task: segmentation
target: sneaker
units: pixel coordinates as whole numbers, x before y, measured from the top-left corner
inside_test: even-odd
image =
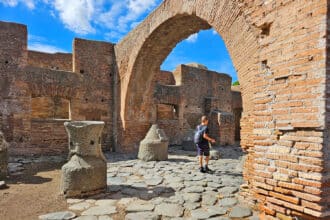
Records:
[[[206,173],[206,170],[202,167],[200,167],[200,172],[202,173]]]
[[[204,169],[206,173],[207,172],[211,172],[210,173],[214,171],[210,169],[209,169],[207,165],[206,165]]]

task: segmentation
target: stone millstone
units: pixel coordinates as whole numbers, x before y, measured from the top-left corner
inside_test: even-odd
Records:
[[[8,145],[6,141],[2,132],[0,132],[0,180],[1,180],[5,179],[8,173]]]
[[[140,143],[139,149],[138,158],[144,161],[158,161],[167,160],[168,158],[168,146],[169,142],[163,130],[159,128],[157,124],[153,124],[155,125],[152,125],[148,132],[146,136]]]
[[[70,160],[62,167],[61,188],[61,192],[67,197],[74,197],[95,194],[106,190],[107,184],[107,166],[106,161],[101,149],[101,136],[104,125],[104,122],[92,121],[77,121],[75,122],[65,122],[64,124],[69,137],[69,154]]]

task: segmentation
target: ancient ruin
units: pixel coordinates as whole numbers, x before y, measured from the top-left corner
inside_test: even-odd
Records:
[[[163,130],[159,128],[157,124],[153,124],[155,125],[152,125],[148,132],[146,136],[140,143],[139,147],[138,158],[144,161],[160,161],[167,160],[168,158],[168,143],[169,145],[168,139],[166,135]]]
[[[38,154],[43,155],[67,153],[67,139],[63,125],[66,120],[99,120],[105,122],[101,143],[104,150],[120,152],[137,152],[139,144],[152,124],[157,123],[169,137],[170,143],[179,144],[189,140],[189,135],[197,122],[198,115],[208,113],[211,117],[215,133],[228,133],[218,140],[224,144],[229,144],[239,137],[241,146],[247,153],[243,173],[247,189],[240,194],[250,203],[257,205],[258,210],[271,218],[288,219],[327,219],[330,215],[330,164],[329,127],[330,123],[328,62],[329,50],[329,2],[325,0],[314,1],[308,0],[251,1],[247,0],[219,1],[215,0],[165,0],[157,9],[117,44],[79,39],[73,40],[73,54],[46,54],[27,50],[27,26],[4,22],[0,22],[0,128],[9,144],[9,154],[14,155]],[[160,65],[177,43],[194,33],[213,27],[223,38],[238,73],[241,97],[235,91],[231,92],[230,77],[195,66],[180,65],[173,73],[174,81],[169,79],[164,83],[155,83],[156,77],[161,74]],[[196,96],[187,85],[203,79],[212,90],[208,93]],[[170,132],[173,126],[180,126],[181,131],[176,134]],[[240,121],[240,135],[237,128]]]
[[[0,180],[1,180],[5,179],[8,173],[8,145],[2,132],[0,130]]]
[[[101,149],[101,134],[104,126],[104,122],[92,121],[74,121],[72,122],[66,122],[65,125],[69,138],[69,161],[62,167],[61,188],[61,192],[67,197],[78,197],[96,194],[105,191],[106,187],[106,177],[107,169],[106,160]]]

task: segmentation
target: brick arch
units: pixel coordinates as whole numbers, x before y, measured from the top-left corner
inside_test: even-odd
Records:
[[[122,125],[118,138],[122,150],[132,150],[144,136],[151,124],[144,98],[156,69],[179,41],[200,30],[212,27],[220,34],[226,45],[238,74],[242,89],[243,101],[243,113],[241,123],[241,145],[247,147],[249,152],[243,173],[249,185],[248,197],[259,202],[260,208],[268,214],[282,218],[286,216],[297,216],[302,219],[326,219],[330,216],[329,195],[330,190],[329,145],[329,127],[326,123],[329,119],[325,99],[329,99],[327,70],[325,64],[329,53],[327,49],[329,14],[327,16],[328,0],[312,1],[308,0],[294,1],[207,0],[165,0],[162,4],[120,42],[115,46],[117,65],[120,79],[120,117]]]
[[[126,36],[116,47],[116,51],[119,74],[121,81],[121,118],[125,132],[130,138],[123,138],[120,144],[127,145],[139,142],[152,122],[147,106],[144,99],[148,96],[148,92],[149,85],[154,74],[159,71],[159,67],[178,42],[201,30],[213,28],[219,33],[225,42],[234,64],[237,70],[242,89],[244,114],[249,121],[241,125],[248,125],[242,128],[243,131],[251,128],[253,121],[250,116],[253,108],[252,101],[253,87],[249,84],[253,82],[253,77],[257,70],[258,51],[257,34],[253,27],[246,20],[239,4],[234,1],[184,1],[181,0],[177,1],[165,1],[142,23],[133,31]],[[253,145],[250,137],[252,132],[244,132],[242,136],[242,144],[249,147]],[[138,134],[130,134],[139,129]]]

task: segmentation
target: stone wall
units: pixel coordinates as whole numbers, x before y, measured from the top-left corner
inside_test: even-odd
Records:
[[[25,26],[6,22],[0,22],[0,72],[1,76],[0,87],[0,109],[1,127],[10,146],[9,150],[11,154],[59,154],[67,151],[67,136],[65,132],[63,122],[70,120],[103,120],[106,124],[103,136],[103,148],[112,148],[112,89],[114,70],[114,52],[112,44],[103,42],[87,41],[76,38],[74,45],[73,57],[69,54],[46,54],[27,50],[27,31]],[[72,64],[73,68],[77,72],[72,72]]]
[[[73,67],[72,60],[72,54],[66,53],[58,53],[50,54],[42,52],[34,51],[28,51],[28,65],[47,69],[60,70],[65,71],[72,72]]]
[[[73,77],[78,85],[83,82],[96,81],[90,85],[83,84],[83,90],[76,90],[72,105],[77,119],[98,118],[109,120],[109,105],[119,113],[117,117],[113,117],[119,124],[115,130],[117,147],[124,151],[132,151],[139,141],[143,139],[154,117],[156,111],[150,112],[150,93],[153,76],[158,72],[161,64],[178,42],[199,31],[213,27],[222,37],[231,56],[241,84],[243,111],[241,121],[241,145],[248,153],[244,169],[244,176],[250,188],[247,198],[257,201],[261,210],[267,214],[284,219],[288,216],[293,216],[303,219],[325,218],[330,216],[329,198],[330,173],[329,164],[329,91],[328,75],[329,3],[325,0],[312,1],[308,0],[231,1],[201,0],[166,0],[120,42],[115,47],[117,75],[111,75],[111,69],[113,45],[109,44],[77,40],[77,54],[73,54],[73,73],[42,69],[42,77],[54,76],[55,82],[62,79],[55,77],[58,73],[65,78]],[[28,56],[26,48],[26,26],[1,22],[0,35],[0,58],[1,90],[0,105],[3,130],[8,141],[15,146],[29,143],[31,121],[29,117],[30,105],[29,87],[25,83],[28,75],[35,71],[26,67]],[[176,103],[185,102],[175,97],[179,86],[172,86],[170,91],[164,86],[160,87],[162,91],[167,91],[167,99]],[[101,80],[109,73],[109,80],[114,76],[114,89],[103,90]],[[185,112],[186,124],[191,126],[197,117],[187,105]],[[113,90],[115,100],[107,99],[108,103],[100,104],[97,97],[106,97]],[[210,97],[206,102],[210,109],[218,103],[226,103]],[[66,87],[57,87],[54,94],[62,94]],[[191,87],[200,82],[196,80]],[[72,85],[66,91],[72,91]],[[119,105],[111,105],[112,101]],[[26,149],[15,147],[11,149]]]
[[[67,138],[63,124],[65,121],[76,120],[101,120],[106,122],[103,134],[103,147],[109,149],[114,148],[114,139],[113,108],[116,97],[112,94],[115,90],[114,84],[115,69],[114,65],[113,45],[108,43],[91,41],[80,39],[75,39],[73,45],[73,54],[50,54],[31,51],[26,50],[26,37],[22,41],[23,46],[16,48],[12,48],[14,54],[15,50],[27,51],[27,59],[7,71],[0,72],[4,75],[4,84],[2,88],[12,92],[7,97],[5,93],[1,93],[2,104],[1,113],[1,124],[11,145],[10,154],[60,154],[67,151]],[[231,110],[229,89],[231,78],[225,75],[202,69],[183,65],[177,68],[175,75],[171,72],[163,71],[156,75],[149,90],[149,94],[145,97],[149,104],[144,107],[150,113],[150,123],[157,122],[166,132],[169,136],[172,144],[181,144],[183,140],[199,122],[201,115],[210,114],[211,110]],[[9,33],[26,36],[24,26],[2,22],[1,25],[7,27]],[[162,88],[160,97],[153,97],[155,88]],[[204,82],[197,88],[191,89],[197,81]],[[123,143],[119,143],[117,150],[124,151],[119,146]],[[3,36],[3,41],[8,41],[7,36]],[[146,128],[138,126],[137,131]],[[17,27],[23,28],[15,33]],[[175,76],[180,84],[176,85]],[[217,122],[214,129],[218,130]],[[216,97],[221,97],[225,100],[220,100]],[[5,80],[12,77],[12,81]],[[120,121],[117,126],[120,128]],[[219,132],[212,133],[219,135]],[[10,59],[11,54],[7,54]]]
[[[214,111],[232,113],[231,78],[227,75],[208,70],[197,65],[193,64],[191,65],[181,65],[176,68],[173,73],[175,81],[173,81],[168,75],[165,79],[165,73],[157,74],[155,77],[158,82],[155,86],[155,91],[154,102],[157,108],[156,121],[165,131],[170,140],[170,144],[175,144],[180,145],[186,139],[188,134],[191,135],[200,121],[201,115],[206,115],[210,116],[210,133],[222,144],[233,144],[234,130],[230,123],[219,125],[218,115],[212,117]],[[165,85],[170,81],[171,85]],[[163,80],[158,79],[162,76]],[[174,86],[173,82],[176,82]]]

